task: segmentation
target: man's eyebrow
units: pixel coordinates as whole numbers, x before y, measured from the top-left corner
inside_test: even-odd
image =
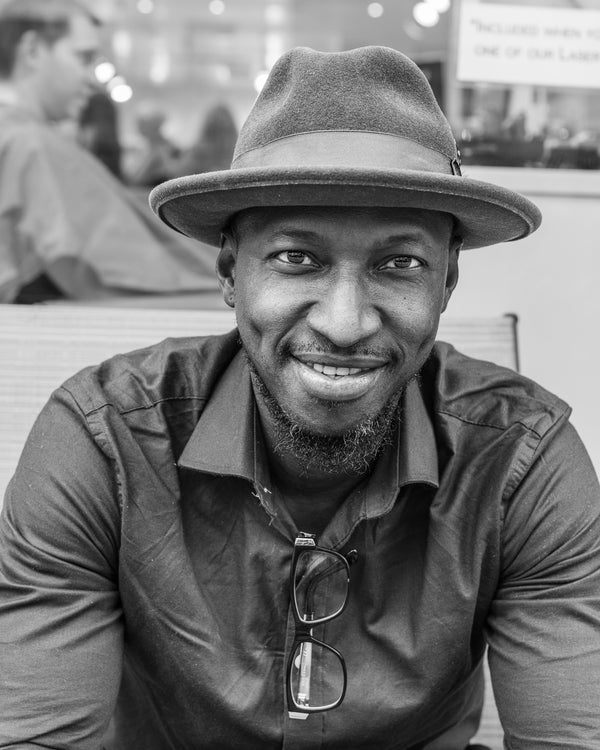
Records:
[[[428,235],[416,227],[414,227],[398,233],[375,239],[373,245],[373,250],[385,250],[392,246],[405,243],[418,242],[422,244],[428,240]]]
[[[290,238],[293,239],[300,239],[310,241],[318,241],[322,239],[320,234],[312,230],[303,229],[292,227],[279,228],[268,234],[266,239],[273,240]]]
[[[416,242],[422,245],[430,243],[427,232],[417,226],[404,229],[392,234],[373,238],[369,250],[376,251],[385,251],[397,245]],[[322,243],[324,239],[323,235],[317,231],[292,226],[286,227],[284,226],[267,233],[265,239],[269,241],[273,241],[284,239],[300,240],[315,243]]]

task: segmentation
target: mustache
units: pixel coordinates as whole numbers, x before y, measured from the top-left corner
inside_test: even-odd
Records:
[[[308,354],[329,354],[343,356],[372,357],[376,358],[389,359],[395,358],[395,353],[391,348],[368,346],[359,343],[348,347],[337,347],[329,342],[325,342],[316,339],[295,343],[287,343],[283,348],[283,353],[287,355]]]

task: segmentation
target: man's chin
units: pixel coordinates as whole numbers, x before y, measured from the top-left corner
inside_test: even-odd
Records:
[[[277,419],[277,442],[274,448],[277,453],[294,457],[307,473],[316,471],[327,474],[363,475],[368,472],[384,446],[390,444],[397,425],[399,414],[398,406],[399,396],[394,396],[377,415],[364,419],[351,427],[340,432],[326,434],[308,429],[282,412]]]
[[[384,446],[390,443],[398,422],[398,407],[401,391],[396,392],[377,414],[364,416],[360,421],[341,425],[337,428],[329,422],[327,432],[284,409],[270,392],[251,360],[247,356],[256,395],[267,408],[274,434],[273,450],[278,454],[292,456],[299,465],[303,466],[306,473],[315,472],[330,474],[340,474],[361,475],[367,473]],[[336,408],[349,408],[347,403],[330,402],[327,407],[332,418]]]

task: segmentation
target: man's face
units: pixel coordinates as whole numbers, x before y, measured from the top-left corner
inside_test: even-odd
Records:
[[[226,297],[233,290],[239,331],[247,353],[266,388],[288,417],[306,430],[321,435],[340,435],[381,412],[423,365],[433,344],[441,314],[457,281],[457,243],[451,243],[452,217],[438,212],[408,209],[285,208],[277,209],[252,209],[237,216],[236,228],[238,243],[226,238],[217,266]]]
[[[83,14],[72,17],[69,33],[50,45],[40,38],[38,42],[38,52],[36,60],[36,91],[43,114],[49,120],[58,121],[76,117],[92,92],[94,83],[94,69],[99,53],[99,37],[97,27]]]

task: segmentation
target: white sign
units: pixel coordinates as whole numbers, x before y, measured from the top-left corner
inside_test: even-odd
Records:
[[[529,84],[558,87],[600,88],[600,11],[596,11],[463,2],[460,17],[458,45],[457,80],[512,84]]]

